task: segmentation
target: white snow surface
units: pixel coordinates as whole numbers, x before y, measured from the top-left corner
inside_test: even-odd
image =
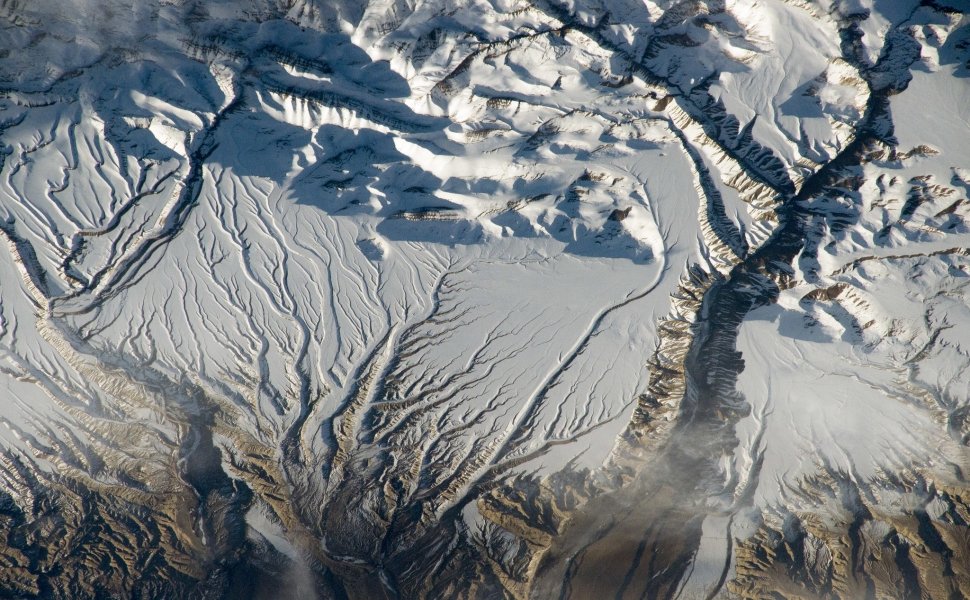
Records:
[[[271,2],[208,2],[204,14],[186,14],[182,2],[72,1],[0,9],[0,46],[12,49],[0,67],[0,153],[0,223],[6,242],[0,251],[0,446],[48,470],[61,468],[59,447],[78,444],[127,456],[116,468],[149,487],[188,434],[166,403],[140,398],[116,378],[121,373],[190,413],[204,395],[241,433],[284,459],[291,439],[304,459],[293,481],[325,499],[343,466],[323,478],[320,464],[346,465],[381,448],[404,448],[419,466],[411,494],[444,489],[434,509],[447,510],[483,478],[603,465],[647,385],[659,318],[676,311],[671,302],[688,262],[725,272],[740,258],[716,232],[701,174],[708,172],[722,197],[727,222],[753,250],[776,227],[769,193],[753,201],[736,160],[718,148],[678,104],[709,76],[710,95],[797,183],[848,144],[870,94],[856,68],[839,58],[838,14],[828,3],[737,0],[706,20],[663,21],[667,2],[617,2],[603,41],[516,1],[336,2],[328,9],[298,1],[284,18],[269,19]],[[967,406],[968,246],[970,104],[965,65],[954,63],[944,37],[966,22],[921,22],[923,55],[906,91],[890,99],[900,154],[867,164],[859,197],[814,199],[818,208],[846,208],[854,222],[819,239],[817,257],[796,261],[798,284],[744,320],[738,343],[746,364],[738,384],[752,411],[736,426],[741,445],[724,463],[741,490],[757,456],[763,455],[753,500],[759,507],[785,502],[785,490],[823,463],[864,479],[903,462],[944,470],[957,449],[942,416]],[[888,25],[910,18],[899,2],[840,3],[842,14],[870,10],[861,23],[866,54],[875,58]],[[654,35],[687,36],[693,45],[662,47],[642,59],[666,87],[625,66],[620,53],[641,57]],[[285,535],[259,507],[249,513],[252,534],[290,554]],[[226,464],[246,451],[231,437],[216,436]],[[810,291],[844,284],[838,301],[805,300]],[[103,483],[116,482],[117,471],[70,466]],[[908,400],[916,388],[945,404],[932,410]],[[579,20],[598,12],[578,0],[567,7]],[[907,210],[907,198],[922,192],[926,200]],[[720,520],[704,531],[724,535]]]

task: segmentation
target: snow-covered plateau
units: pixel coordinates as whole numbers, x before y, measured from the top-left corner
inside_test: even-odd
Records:
[[[0,0],[0,598],[449,599],[970,598],[970,5],[966,0]]]

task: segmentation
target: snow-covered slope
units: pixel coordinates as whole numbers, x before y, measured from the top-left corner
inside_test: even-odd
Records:
[[[951,597],[968,594],[966,366],[959,330],[966,325],[967,194],[970,189],[970,22],[958,2],[696,1],[667,2],[232,0],[0,2],[0,391],[0,592],[16,597],[372,598],[674,596]]]

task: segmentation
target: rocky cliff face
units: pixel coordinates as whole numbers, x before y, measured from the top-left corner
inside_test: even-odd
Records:
[[[970,160],[970,18],[960,2],[803,1],[551,2],[41,1],[0,0],[0,480],[0,596],[20,598],[716,598],[953,598],[970,596],[967,351]]]

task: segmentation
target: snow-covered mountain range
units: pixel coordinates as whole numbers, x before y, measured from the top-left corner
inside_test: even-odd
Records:
[[[964,598],[970,591],[970,5],[956,0],[0,0],[0,315],[0,596],[15,598]]]

